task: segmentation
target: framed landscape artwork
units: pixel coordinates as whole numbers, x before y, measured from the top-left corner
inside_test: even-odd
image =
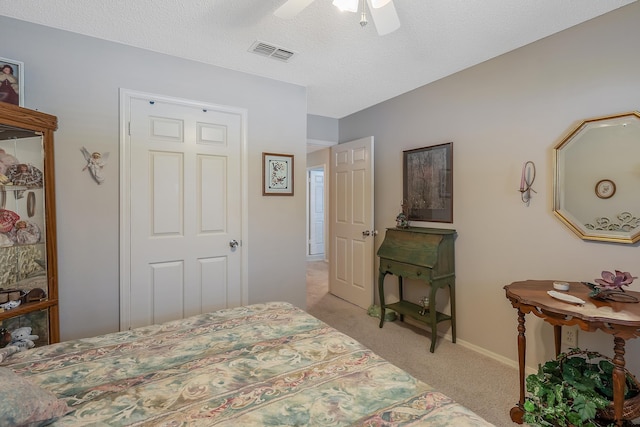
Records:
[[[293,196],[294,192],[294,156],[286,154],[263,153],[263,196]]]
[[[443,144],[403,151],[403,202],[408,220],[413,221],[425,221],[449,223],[453,223],[453,154],[452,150],[453,142]]]
[[[0,102],[4,102],[20,106],[24,106],[24,63],[6,58],[0,57]]]

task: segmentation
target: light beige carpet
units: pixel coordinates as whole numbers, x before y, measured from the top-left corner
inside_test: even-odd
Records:
[[[384,328],[379,328],[379,319],[367,315],[367,311],[328,293],[328,264],[322,261],[309,261],[307,271],[307,311],[316,317],[342,332],[354,338],[387,360],[477,413],[488,421],[500,427],[517,425],[510,420],[509,412],[519,398],[517,370],[486,356],[439,337],[437,343],[435,353],[429,353],[430,333],[399,321],[385,323]]]

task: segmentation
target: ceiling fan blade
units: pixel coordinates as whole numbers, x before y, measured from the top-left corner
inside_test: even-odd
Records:
[[[274,12],[274,15],[280,18],[285,19],[290,19],[294,17],[315,0],[288,0]]]
[[[357,0],[334,0],[332,4],[337,7],[340,11],[356,12],[358,11],[359,1]]]
[[[384,6],[392,0],[372,0],[371,3],[373,8],[379,8]]]
[[[385,6],[378,8],[373,8],[372,5],[371,0],[367,0],[370,12],[378,33],[381,36],[388,34],[396,30],[400,27],[400,23],[393,1],[389,2]]]

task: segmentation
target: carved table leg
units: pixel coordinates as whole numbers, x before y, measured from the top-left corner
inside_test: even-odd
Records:
[[[518,350],[519,372],[519,378],[520,396],[518,404],[510,410],[510,414],[512,421],[519,424],[523,423],[525,392],[525,357],[526,353],[525,320],[525,314],[518,308]]]
[[[554,338],[555,354],[556,358],[557,358],[561,351],[562,330],[562,326],[560,325],[555,325],[553,326],[554,334]]]
[[[616,336],[614,339],[614,351],[615,355],[613,361],[614,365],[613,378],[613,393],[614,411],[616,423],[617,426],[624,426],[623,414],[624,394],[626,374],[624,369],[625,365],[624,355],[625,353],[625,340]]]

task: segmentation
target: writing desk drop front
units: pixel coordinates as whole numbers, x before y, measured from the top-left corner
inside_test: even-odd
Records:
[[[444,321],[451,321],[452,342],[456,342],[455,305],[455,273],[454,246],[455,230],[446,229],[408,227],[410,228],[391,228],[387,229],[384,240],[377,253],[380,259],[378,286],[381,306],[380,328],[384,327],[385,309],[391,309],[399,314],[400,320],[404,320],[405,315],[430,327],[431,331],[431,343],[430,352],[434,353],[437,335],[437,324]],[[425,314],[420,314],[424,307],[404,299],[403,278],[419,280],[430,286],[429,299],[429,304]],[[384,280],[387,274],[398,276],[399,296],[399,301],[385,305]],[[436,294],[438,290],[444,288],[449,288],[450,298],[450,315],[436,311]]]

